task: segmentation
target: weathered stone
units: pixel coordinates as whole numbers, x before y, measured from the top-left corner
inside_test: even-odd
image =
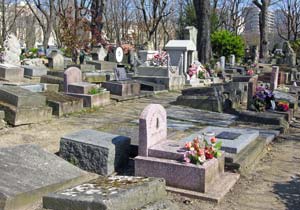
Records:
[[[130,146],[130,138],[123,136],[119,136],[107,133],[91,130],[83,130],[65,136],[61,138],[60,147],[60,156],[79,167],[83,169],[88,171],[97,173],[101,175],[110,175],[115,171],[119,171],[121,167],[122,167],[128,162]]]
[[[88,64],[94,65],[96,69],[101,70],[112,70],[116,67],[117,63],[113,62],[103,61],[98,61],[92,60],[94,61],[86,61],[87,65]]]
[[[64,73],[64,90],[65,92],[69,92],[68,88],[69,84],[73,84],[82,82],[82,74],[80,70],[81,69],[79,69],[75,67],[71,67],[67,69]]]
[[[13,105],[17,107],[28,107],[45,106],[46,100],[45,96],[43,96],[40,94],[31,92],[31,91],[21,88],[17,86],[1,86],[0,89],[0,101]]]
[[[68,210],[66,209],[79,210],[119,210],[140,209],[144,206],[162,199],[166,198],[167,194],[165,188],[165,181],[162,179],[149,178],[133,177],[121,177],[117,176],[115,177],[101,178],[69,189],[48,195],[43,198],[43,204],[44,208],[50,208],[54,210]]]
[[[114,77],[112,72],[110,73],[94,72],[84,72],[83,75],[83,80],[87,82],[94,83],[100,83],[111,80]]]
[[[32,205],[39,201],[42,197],[50,192],[54,192],[78,184],[85,182],[93,178],[85,172],[72,165],[60,158],[41,149],[37,146],[31,145],[22,145],[17,147],[0,148],[0,196],[0,209],[7,210],[16,210],[31,209]]]
[[[134,81],[128,80],[126,81],[110,81],[102,83],[102,87],[103,87],[109,91],[110,91],[111,94],[125,97],[130,96],[135,96],[140,95],[140,91],[141,87],[140,83]]]
[[[92,72],[96,70],[94,65],[88,64],[70,64],[72,65],[67,65],[67,68],[73,67],[77,67],[78,68],[83,72]]]
[[[79,82],[77,83],[70,83],[68,86],[68,92],[71,93],[85,94],[89,94],[89,92],[93,89],[97,89],[97,85],[91,83],[83,82]]]
[[[45,76],[41,76],[41,83],[56,84],[60,85],[59,86],[59,91],[64,91],[64,82],[63,78],[59,77],[57,77],[49,75],[43,75]]]
[[[23,79],[24,75],[24,69],[18,66],[16,66],[8,64],[0,64],[0,78],[7,81],[18,82],[19,82]]]
[[[47,69],[46,67],[42,68],[44,67],[28,66],[24,65],[22,66],[24,69],[24,74],[25,76],[30,78],[35,77],[40,77],[44,75],[47,75]]]
[[[69,114],[74,112],[78,112],[82,110],[83,108],[83,99],[78,98],[66,95],[62,93],[60,93],[49,91],[45,91],[47,92],[42,93],[45,97],[46,95],[47,105],[52,108],[52,113],[53,115],[62,116],[66,114]]]
[[[48,67],[56,70],[63,70],[65,66],[65,61],[63,55],[62,55],[56,51],[52,51],[48,57]]]
[[[88,107],[105,106],[110,104],[110,92],[108,91],[102,91],[102,92],[95,94],[84,94],[68,93],[66,94],[77,98],[82,98],[83,100],[83,105],[84,107]]]

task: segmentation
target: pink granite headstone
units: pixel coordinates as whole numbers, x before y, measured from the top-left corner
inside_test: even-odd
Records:
[[[277,89],[278,85],[279,69],[279,67],[277,66],[273,66],[272,68],[272,72],[270,84],[271,84],[271,89],[273,90]]]
[[[139,155],[147,157],[148,155],[148,149],[152,146],[167,140],[167,116],[166,111],[163,106],[162,106],[158,104],[149,104],[143,111],[140,116],[139,121]]]
[[[78,83],[82,82],[82,73],[80,69],[76,67],[71,67],[67,69],[64,73],[64,90],[65,92],[69,92],[68,89],[68,85],[72,83]]]

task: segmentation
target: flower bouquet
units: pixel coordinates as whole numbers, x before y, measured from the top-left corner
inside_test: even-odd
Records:
[[[209,144],[205,139],[203,142],[205,147],[201,147],[200,143],[201,143],[198,137],[197,137],[191,142],[187,142],[185,145],[185,149],[187,150],[184,155],[184,161],[188,163],[196,164],[197,165],[201,165],[208,160],[215,158],[217,158],[221,156],[221,151],[220,151],[222,144],[222,142],[217,142],[217,139],[214,137],[211,138]]]
[[[253,103],[256,110],[256,111],[261,112],[265,111],[267,109],[274,108],[276,108],[272,106],[272,101],[274,101],[275,100],[272,91],[267,88],[261,87],[259,87],[256,89],[256,93],[254,97],[253,98]]]
[[[289,109],[289,102],[285,101],[279,101],[277,104],[277,108],[280,112],[281,111],[287,112]]]

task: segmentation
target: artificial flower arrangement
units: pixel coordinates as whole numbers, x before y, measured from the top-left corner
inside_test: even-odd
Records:
[[[284,111],[285,112],[289,110],[289,102],[285,101],[279,101],[277,104],[277,109],[280,111]]]
[[[152,62],[153,62],[154,66],[167,66],[168,64],[169,56],[167,52],[165,51],[159,51],[158,53],[154,54]]]
[[[260,86],[261,87],[257,87],[255,96],[253,98],[254,108],[255,106],[256,111],[262,112],[266,110],[266,109],[270,109],[270,108],[274,109],[276,108],[271,105],[275,103],[271,103],[275,101],[274,95],[270,89]]]
[[[184,154],[184,161],[188,163],[196,164],[197,165],[201,165],[208,160],[220,157],[222,153],[221,152],[222,141],[217,142],[217,139],[213,136],[210,140],[210,144],[208,141],[204,140],[203,139],[204,147],[201,147],[200,143],[201,143],[198,137],[195,137],[192,142],[187,142],[185,145],[185,149],[187,150]]]

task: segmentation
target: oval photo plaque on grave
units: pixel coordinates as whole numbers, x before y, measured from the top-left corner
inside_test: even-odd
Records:
[[[124,53],[123,54],[123,49],[121,47],[117,47],[115,51],[115,57],[117,62],[120,63],[122,62]]]

